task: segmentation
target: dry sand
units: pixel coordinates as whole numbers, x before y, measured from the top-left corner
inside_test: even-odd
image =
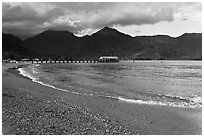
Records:
[[[29,79],[19,75],[17,69],[7,69],[12,67],[17,68],[16,64],[3,64],[2,69],[2,134],[56,134],[54,135],[63,134],[138,134],[153,135],[157,134],[162,135],[178,135],[182,134],[186,135],[195,134],[202,134],[202,118],[201,109],[197,109],[177,108],[152,105],[145,105],[128,103],[116,100],[99,97],[93,97],[73,94],[56,90],[33,82]]]

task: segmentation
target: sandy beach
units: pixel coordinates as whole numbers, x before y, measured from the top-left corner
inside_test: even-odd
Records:
[[[32,82],[31,80],[20,75],[16,68],[18,68],[20,64],[2,64],[2,134],[12,135],[27,134],[53,134],[57,135],[62,134],[95,134],[99,135],[106,134],[124,134],[157,135],[198,135],[202,134],[202,109],[179,108],[163,106],[129,103],[112,99],[72,94],[73,93],[64,92]]]

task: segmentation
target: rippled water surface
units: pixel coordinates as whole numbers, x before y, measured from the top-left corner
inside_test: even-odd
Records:
[[[54,64],[33,64],[27,68],[23,68],[19,71],[25,75],[28,76],[39,83],[49,85],[65,91],[81,94],[88,95],[98,96],[103,97],[107,97],[120,100],[135,103],[151,104],[160,105],[166,105],[180,107],[202,107],[202,65],[201,61],[135,61],[134,63],[131,61],[122,61],[118,63],[89,63],[67,64],[60,63]]]

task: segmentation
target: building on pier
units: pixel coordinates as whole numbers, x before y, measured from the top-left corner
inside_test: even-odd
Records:
[[[119,62],[119,58],[116,56],[102,56],[99,58],[99,62]]]

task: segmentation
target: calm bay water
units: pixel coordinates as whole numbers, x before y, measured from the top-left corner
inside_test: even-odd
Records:
[[[61,90],[68,92],[72,92],[76,94],[82,94],[90,96],[98,96],[112,99],[116,99],[132,103],[136,103],[154,105],[164,105],[174,107],[179,107],[202,108],[202,61],[135,61],[134,63],[131,61],[122,61],[118,63],[92,63],[64,64],[33,64],[25,68],[19,68],[20,73],[25,76],[29,77],[35,82]]]

